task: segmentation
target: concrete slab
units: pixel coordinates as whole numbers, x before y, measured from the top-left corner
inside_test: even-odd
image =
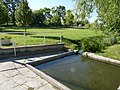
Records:
[[[36,90],[48,84],[48,82],[47,81],[43,79],[32,71],[23,65],[13,62],[3,62],[5,63],[0,63],[0,90],[29,90],[31,88],[35,88],[32,90]],[[47,86],[45,87],[48,88],[43,90],[49,90],[47,89],[51,90],[56,90],[55,88],[51,86],[52,87],[47,87]]]
[[[28,57],[24,59],[25,58],[21,59],[17,58],[4,60],[0,62],[0,90],[70,90],[70,89],[57,81],[52,78],[48,76],[42,72],[38,70],[31,69],[27,67],[29,65],[24,63],[33,63],[41,61],[45,62],[44,61],[44,60],[51,61],[53,59],[57,59],[61,57],[68,56],[66,55],[72,54],[72,52],[68,53],[70,52],[61,52],[63,53],[51,54],[53,55],[49,54],[48,56],[46,55],[39,56],[39,55],[35,57]]]

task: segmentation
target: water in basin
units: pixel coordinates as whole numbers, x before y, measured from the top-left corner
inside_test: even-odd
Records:
[[[120,84],[120,67],[104,63],[93,60],[91,60],[87,58],[83,58],[79,55],[75,55],[67,57],[64,58],[49,62],[36,66],[36,68],[40,70],[57,80],[67,86],[73,90],[117,90],[117,89]]]

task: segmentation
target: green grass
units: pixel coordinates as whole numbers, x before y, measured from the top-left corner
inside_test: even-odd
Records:
[[[59,43],[60,41],[60,33],[62,33],[63,38],[64,36],[63,42],[65,42],[65,45],[69,47],[74,49],[77,46],[72,42],[70,41],[73,40],[79,40],[85,37],[96,36],[101,35],[103,34],[99,31],[97,31],[86,29],[80,29],[64,28],[52,28],[54,29],[50,28],[30,28],[26,30],[28,31],[26,32],[47,32],[46,35],[46,44],[52,44]],[[34,33],[32,34],[28,34],[26,38],[26,41],[27,45],[33,45],[40,44],[44,44],[44,33]],[[12,37],[12,41],[18,42],[17,43],[17,45],[20,46],[24,45],[24,39],[23,34],[10,34],[8,35]],[[4,28],[2,32],[24,32],[24,29],[22,28]],[[55,33],[50,33],[52,32],[57,32]]]
[[[80,29],[64,28],[52,28],[54,29],[50,28],[31,28],[27,29],[27,32],[57,32],[55,33],[46,33],[46,44],[51,44],[60,43],[60,33],[62,32],[63,37],[64,37],[63,41],[67,47],[69,47],[73,49],[75,49],[76,46],[78,46],[74,43],[70,41],[73,40],[79,40],[85,37],[96,36],[102,35],[102,32],[98,31],[91,30],[87,29]],[[120,45],[115,45],[111,46],[106,49],[101,53],[96,53],[103,56],[108,57],[115,59],[119,59],[120,61]],[[29,45],[33,45],[44,44],[44,33],[37,33],[33,34],[28,34],[26,37],[26,44]],[[15,41],[17,44],[17,46],[23,46],[24,44],[24,35],[22,34],[10,34],[8,35],[12,37],[12,41]],[[5,28],[4,27],[3,32],[24,32],[24,29],[22,28]]]
[[[97,53],[100,55],[111,58],[120,60],[120,44],[115,45],[111,46],[106,49],[101,53]]]

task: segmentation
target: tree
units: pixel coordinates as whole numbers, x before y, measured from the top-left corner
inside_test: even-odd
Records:
[[[41,9],[39,10],[37,10],[33,11],[33,20],[32,21],[34,25],[43,25],[44,19],[45,21],[45,15],[44,17],[43,10]]]
[[[74,17],[74,15],[73,15],[71,10],[67,10],[66,13],[65,18],[64,16],[65,21],[65,25],[69,26],[73,25]]]
[[[51,13],[51,9],[50,8],[46,8],[46,6],[43,10],[43,13],[45,17],[44,23],[45,25],[49,25],[50,24],[50,20],[52,16]]]
[[[25,33],[26,31],[26,26],[31,24],[32,20],[32,10],[29,8],[27,0],[21,0],[17,9],[16,10],[16,19],[18,24],[24,26],[25,28]]]
[[[79,11],[80,11],[80,13],[86,12],[85,13],[85,17],[88,16],[90,16],[90,13],[95,9],[97,11],[98,15],[98,22],[100,27],[101,25],[101,29],[105,32],[109,33],[110,32],[118,32],[119,34],[120,30],[120,0],[74,0],[76,3],[76,8],[77,6],[76,10]]]
[[[2,1],[4,4],[6,8],[6,20],[5,21],[7,24],[7,26],[10,19],[9,16],[9,10],[10,12],[9,7],[9,6],[6,2],[6,0],[2,0]]]
[[[19,0],[2,0],[7,9],[5,10],[7,11],[6,15],[7,21],[6,19],[8,25],[9,19],[8,21],[9,17],[9,13],[12,19],[12,22],[14,26],[16,25],[15,20],[16,22],[15,17],[15,11],[19,4]]]
[[[110,1],[104,0],[103,2],[96,0],[96,4],[97,10],[99,17],[100,18],[98,18],[101,23],[102,25],[103,23],[102,27],[104,27],[101,29],[106,30],[104,31],[106,34],[106,31],[109,32],[120,32],[120,0],[108,0]],[[105,7],[102,7],[103,6]]]
[[[84,21],[85,19],[90,18],[90,14],[93,10],[94,6],[93,8],[93,2],[92,1],[94,0],[72,0],[74,1],[76,6],[75,9],[75,20],[76,22],[80,21]]]
[[[64,19],[66,12],[65,6],[63,6],[59,5],[57,8],[58,14],[63,21],[64,21]]]
[[[51,19],[51,24],[55,26],[60,26],[61,24],[61,20],[59,16],[57,15],[53,15]]]
[[[59,17],[60,22],[63,21],[64,23],[64,19],[66,11],[66,10],[64,6],[59,6],[57,7],[58,6],[52,8],[52,15],[56,17],[56,15],[58,19]],[[61,24],[60,23],[60,25],[61,25]]]
[[[0,31],[2,29],[1,26],[1,24],[5,22],[6,9],[3,3],[0,1]]]

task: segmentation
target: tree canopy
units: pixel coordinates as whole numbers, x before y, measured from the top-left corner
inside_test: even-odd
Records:
[[[41,9],[39,10],[37,10],[33,11],[33,21],[32,19],[33,24],[38,25],[42,25],[45,19],[45,17],[43,13],[43,10]]]
[[[0,1],[0,27],[1,29],[1,24],[5,22],[6,9],[3,3]]]
[[[18,24],[26,27],[27,25],[31,24],[32,20],[32,15],[31,17],[32,13],[32,10],[29,8],[27,0],[21,0],[17,9],[16,10],[16,19]]]
[[[120,32],[120,0],[72,0],[76,2],[76,11],[77,15],[81,15],[80,16],[82,15],[82,18],[85,19],[86,17],[90,17],[91,12],[94,10],[96,10],[98,14],[98,22],[100,27],[101,25],[101,29],[105,31],[106,33],[106,31],[109,32],[113,31],[114,32]]]
[[[7,10],[6,17],[7,21],[6,19],[7,25],[10,19],[9,19],[10,17],[13,24],[14,25],[16,25],[15,20],[16,22],[15,17],[15,11],[19,4],[19,0],[2,0],[2,1],[6,7],[6,12]]]
[[[73,15],[71,10],[67,10],[66,13],[65,18],[64,16],[65,21],[65,25],[69,26],[73,25],[74,17],[74,15]]]
[[[51,10],[52,10],[52,17],[53,15],[52,20],[52,24],[54,20],[55,21],[57,23],[55,20],[55,19],[58,20],[59,20],[58,23],[60,26],[62,24],[59,22],[63,21],[64,23],[64,19],[66,12],[66,8],[65,7],[60,5],[60,6],[53,7]]]

